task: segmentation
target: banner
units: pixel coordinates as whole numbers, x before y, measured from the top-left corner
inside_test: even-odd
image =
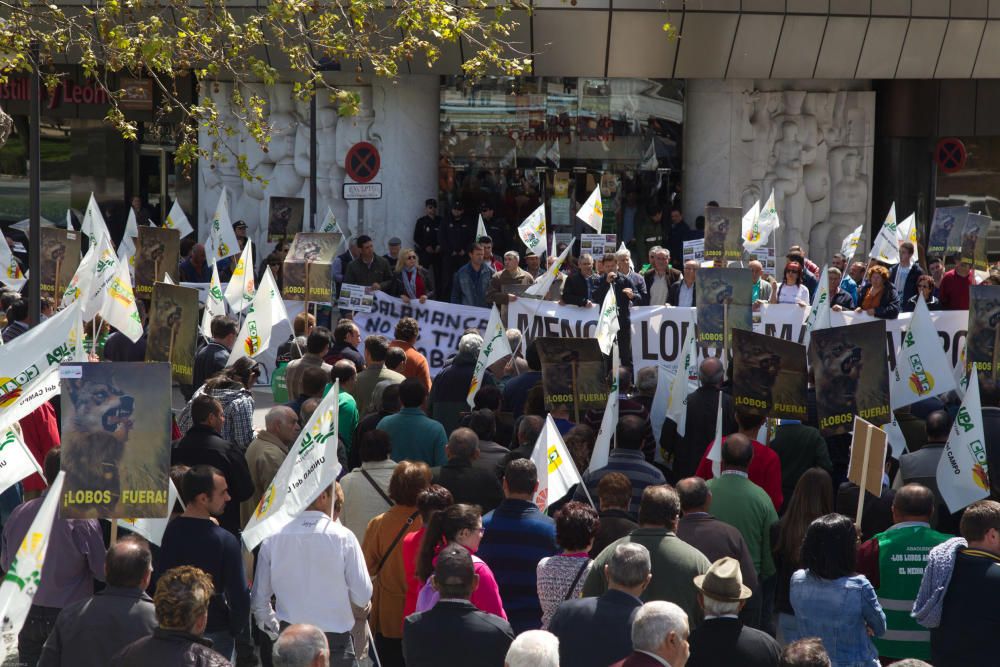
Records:
[[[60,367],[62,452],[60,469],[67,474],[61,502],[60,517],[70,519],[127,517],[132,518],[161,518],[169,509],[167,495],[169,476],[171,440],[171,372],[168,363],[107,362],[101,363],[65,363]]]
[[[537,469],[538,487],[533,501],[543,513],[549,505],[565,496],[574,485],[583,482],[552,418],[548,414],[543,430],[534,446],[531,458]]]
[[[805,346],[789,341],[748,331],[734,330],[732,350],[733,378],[733,394],[736,408],[751,414],[764,415],[770,417],[804,420],[806,416],[807,358]]]
[[[163,281],[166,273],[176,283],[179,278],[179,248],[180,236],[176,230],[152,227],[139,227],[136,249],[135,276],[135,293],[140,298],[148,299],[152,295],[154,283]]]
[[[0,618],[4,619],[0,632],[0,661],[17,651],[19,633],[23,626],[40,583],[42,569],[45,560],[63,484],[65,473],[60,471],[20,544],[15,557],[0,586]]]
[[[937,256],[943,260],[947,257],[961,251],[961,239],[965,224],[965,220],[969,210],[967,206],[948,207],[936,208],[931,225],[927,246],[927,256]]]
[[[42,295],[50,297],[58,302],[62,297],[66,287],[70,282],[78,267],[81,259],[81,235],[75,232],[44,226],[41,230],[41,282],[40,286]]]
[[[226,300],[233,312],[242,313],[251,303],[256,292],[254,276],[252,241],[248,238],[245,246],[238,259],[224,294]],[[217,264],[213,261],[213,267]]]
[[[179,233],[179,238],[183,238],[194,232],[189,220],[177,200],[175,200],[165,221],[163,227],[167,229],[174,230]]]
[[[725,262],[742,260],[743,255],[743,248],[741,235],[742,229],[742,210],[738,208],[706,207],[705,214],[704,260],[721,260]]]
[[[64,307],[77,301],[81,302],[81,313],[84,321],[92,320],[103,303],[105,291],[117,274],[118,262],[109,235],[98,236],[96,244],[91,246],[63,294],[61,304]]]
[[[902,342],[892,376],[892,385],[890,389],[891,405],[894,410],[955,389],[953,369],[941,345],[927,306],[921,293]]]
[[[608,394],[603,358],[596,340],[591,338],[544,337],[535,340],[541,364],[544,400],[546,410],[553,411],[563,407],[568,409],[571,421],[578,423],[587,409],[605,406]]]
[[[966,219],[961,238],[960,262],[972,265],[975,270],[988,271],[987,252],[986,254],[987,232],[993,220],[990,216],[972,213],[968,213]]]
[[[333,485],[342,469],[337,457],[339,418],[338,396],[340,388],[338,380],[317,408],[297,438],[271,483],[264,492],[253,514],[242,533],[242,541],[250,552],[269,536],[275,534],[292,521],[322,493]]]
[[[116,520],[119,526],[139,535],[151,543],[160,546],[173,509],[180,500],[179,494],[172,480],[168,479],[167,510],[160,518],[143,518],[139,519],[127,518]]]
[[[885,424],[890,420],[889,371],[887,356],[885,320],[876,320],[868,322],[813,331],[809,351],[810,366],[814,374],[820,431],[825,437],[851,432],[855,415],[877,425]]]
[[[753,278],[749,269],[708,268],[699,268],[696,273],[695,290],[698,318],[698,341],[700,346],[716,348],[728,347],[731,343],[731,333],[733,329],[752,330],[753,318],[751,299]]]
[[[945,449],[939,460],[936,475],[938,489],[950,512],[954,513],[974,502],[988,496],[990,492],[990,485],[985,434],[980,395],[979,382],[973,381],[974,375],[970,380],[966,395],[952,426]]]
[[[197,290],[159,282],[154,284],[148,322],[145,361],[170,362],[173,375],[181,384],[190,384],[193,379],[193,366],[196,349],[198,329],[198,295]]]
[[[894,202],[873,244],[869,257],[890,265],[899,263],[898,238],[895,204]]]
[[[603,354],[609,354],[620,329],[620,321],[615,290],[613,287],[608,289],[600,307],[596,332],[596,337],[600,349]]]
[[[467,396],[467,402],[471,409],[475,407],[475,396],[478,391],[487,368],[494,363],[512,354],[498,308],[494,305],[491,310],[489,321],[485,329],[483,338],[484,342],[477,359]]]
[[[0,431],[0,493],[6,490],[31,475],[37,473],[44,478],[43,470],[23,441],[18,428],[11,424]]]

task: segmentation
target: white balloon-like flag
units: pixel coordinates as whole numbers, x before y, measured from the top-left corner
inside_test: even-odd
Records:
[[[494,363],[513,354],[497,307],[493,305],[490,316],[484,335],[484,342],[477,359],[467,396],[467,402],[471,409],[475,407],[475,397],[478,392],[487,368]]]
[[[887,264],[898,264],[900,260],[899,256],[897,224],[896,217],[895,203],[893,203],[889,212],[874,242],[869,257]]]
[[[981,407],[978,374],[973,367],[965,397],[952,426],[947,443],[938,463],[936,478],[939,491],[950,512],[954,513],[974,502],[990,495],[990,485],[985,434]]]
[[[544,427],[535,444],[531,458],[536,467],[538,484],[534,501],[543,513],[548,506],[565,496],[575,484],[582,483],[582,479],[551,416],[547,415]]]
[[[595,233],[601,233],[603,222],[603,209],[600,185],[596,185],[594,190],[577,212],[576,217],[583,221],[587,225],[594,229]]]
[[[916,307],[911,317],[909,327],[903,336],[891,379],[891,408],[895,410],[933,396],[939,395],[955,389],[954,374],[922,294],[919,294]]]

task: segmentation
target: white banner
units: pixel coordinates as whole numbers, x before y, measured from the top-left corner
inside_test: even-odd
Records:
[[[406,305],[399,299],[378,291],[376,295],[372,312],[355,314],[354,320],[361,332],[362,338],[372,334],[381,334],[393,340],[395,327],[401,317],[411,317],[417,320],[420,331],[415,347],[427,359],[432,379],[444,367],[447,359],[455,353],[463,331],[468,328],[478,329],[481,333],[486,329],[490,315],[490,309],[465,306],[429,300],[422,304],[415,300]],[[537,303],[527,299],[514,302],[511,306],[527,301]]]
[[[44,477],[42,469],[24,443],[18,430],[12,424],[0,433],[0,494],[18,482],[37,472]]]

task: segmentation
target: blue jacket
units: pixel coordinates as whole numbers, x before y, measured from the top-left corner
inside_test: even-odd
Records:
[[[466,263],[456,272],[452,287],[451,302],[457,304],[488,308],[486,297],[487,290],[494,273],[492,268],[484,262],[478,273],[472,268],[471,263]]]
[[[429,467],[443,466],[447,461],[445,454],[445,446],[447,438],[444,428],[440,423],[430,418],[418,407],[404,408],[397,413],[383,417],[378,423],[377,428],[389,434],[392,445],[391,458],[397,462],[406,460],[426,462]]]

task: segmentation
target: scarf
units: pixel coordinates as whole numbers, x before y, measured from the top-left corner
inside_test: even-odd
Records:
[[[886,288],[884,284],[880,289],[877,290],[873,287],[867,292],[863,300],[862,307],[863,310],[876,309],[880,304],[882,293]]]
[[[418,298],[417,291],[417,273],[416,268],[410,269],[404,268],[402,272],[402,279],[405,290],[410,299]]]
[[[958,549],[968,546],[966,540],[960,537],[954,537],[936,546],[930,551],[924,573],[911,615],[918,623],[927,628],[937,628],[940,623],[944,598],[954,570]]]

